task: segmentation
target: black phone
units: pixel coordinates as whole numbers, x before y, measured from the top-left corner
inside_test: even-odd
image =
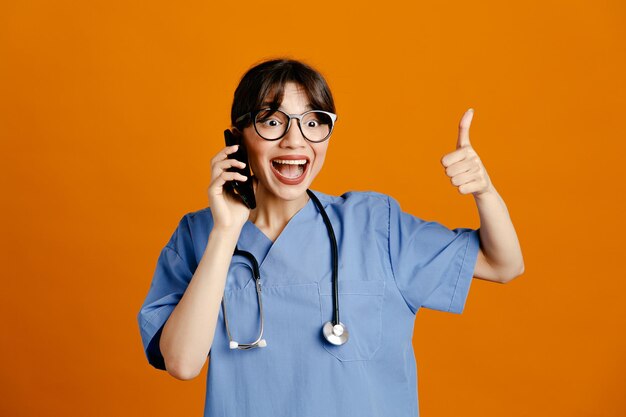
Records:
[[[226,191],[237,195],[248,208],[253,209],[256,207],[256,201],[254,193],[253,182],[251,175],[247,152],[240,134],[233,133],[229,128],[224,131],[225,142],[226,146],[230,146],[238,144],[239,146],[237,151],[228,155],[228,159],[235,159],[245,163],[246,164],[244,168],[232,167],[226,170],[232,172],[237,172],[247,177],[247,181],[241,182],[236,180],[228,181],[223,185]]]

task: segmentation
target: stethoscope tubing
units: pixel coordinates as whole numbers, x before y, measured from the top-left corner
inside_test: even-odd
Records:
[[[264,318],[262,305],[261,288],[259,266],[257,261],[253,254],[245,250],[241,250],[236,247],[234,254],[247,257],[252,263],[252,272],[255,283],[259,309],[260,325],[260,332],[257,340],[249,344],[237,344],[237,348],[245,350],[257,347],[262,338],[264,327]],[[229,340],[233,340],[230,333],[226,311],[226,304],[224,296],[222,299],[222,305],[224,312],[224,320],[227,333]]]
[[[319,200],[309,188],[306,191],[317,207],[321,215],[326,226],[331,244],[332,274],[333,300],[333,318],[332,322],[327,322],[323,327],[323,333],[326,339],[331,343],[337,345],[344,344],[348,339],[348,332],[345,326],[339,319],[338,275],[338,251],[336,238],[333,227],[327,214]],[[222,298],[222,305],[226,329],[229,340],[229,345],[231,349],[241,349],[245,350],[257,347],[265,347],[267,344],[263,338],[264,320],[261,292],[261,280],[258,262],[253,254],[245,250],[241,250],[236,246],[234,251],[234,255],[240,255],[244,256],[250,260],[252,264],[252,272],[255,283],[259,309],[260,321],[260,332],[258,337],[254,342],[247,344],[240,344],[233,340],[230,332],[227,318],[225,297]]]
[[[333,325],[340,323],[338,293],[338,254],[337,243],[333,228],[329,218],[321,203],[311,190],[307,189],[307,192],[317,206],[325,224],[328,232],[331,245],[332,272],[333,298],[333,310],[334,312]]]

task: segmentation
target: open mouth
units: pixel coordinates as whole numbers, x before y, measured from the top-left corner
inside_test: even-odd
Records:
[[[271,161],[273,169],[277,173],[282,177],[289,180],[296,180],[302,176],[306,171],[309,162],[308,159],[287,160],[275,159]]]

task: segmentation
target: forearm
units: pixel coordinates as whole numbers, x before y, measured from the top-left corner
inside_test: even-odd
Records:
[[[510,279],[524,272],[524,263],[520,245],[515,229],[509,215],[505,202],[494,188],[490,187],[489,191],[474,196],[480,217],[480,233],[481,248],[490,266],[506,279]]]
[[[229,266],[238,237],[238,233],[212,230],[209,236],[206,248],[202,258],[183,296],[169,317],[165,325],[161,336],[160,347],[168,372],[173,376],[180,379],[191,379],[198,375],[207,358],[213,339]]]

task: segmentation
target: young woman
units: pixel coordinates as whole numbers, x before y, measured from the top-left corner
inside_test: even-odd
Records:
[[[447,173],[462,194],[474,194],[482,223],[479,229],[458,228],[451,230],[436,222],[426,221],[402,211],[396,199],[378,192],[347,192],[339,197],[308,189],[322,167],[337,118],[332,95],[322,75],[304,63],[284,58],[259,63],[245,74],[235,92],[231,114],[232,130],[243,138],[249,161],[228,158],[238,146],[223,147],[212,160],[208,208],[186,214],[161,252],[151,286],[138,316],[143,344],[149,363],[184,381],[196,377],[209,357],[204,416],[418,416],[417,379],[412,340],[415,313],[422,307],[461,314],[473,276],[503,283],[524,272],[521,250],[505,205],[495,190],[469,140],[470,111],[462,118],[456,150],[441,159]],[[257,207],[249,209],[237,195],[225,191],[226,181],[253,182]],[[247,162],[254,175],[249,179],[231,169],[244,167]]]

